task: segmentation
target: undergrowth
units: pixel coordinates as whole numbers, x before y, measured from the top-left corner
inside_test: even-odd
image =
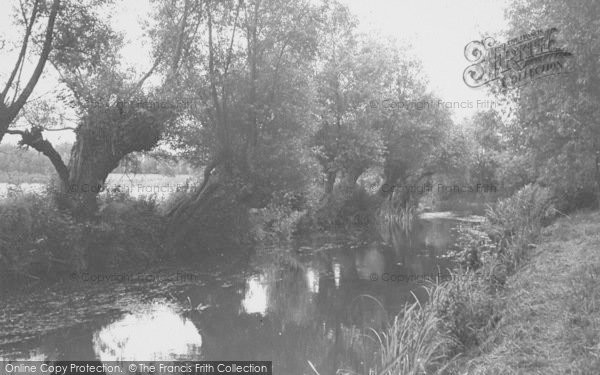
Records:
[[[42,279],[60,279],[74,271],[78,272],[87,269],[100,270],[111,266],[132,264],[159,258],[165,254],[162,244],[163,219],[158,213],[155,199],[134,198],[117,190],[111,191],[99,198],[101,207],[97,217],[87,221],[75,221],[68,212],[58,209],[53,198],[52,188],[45,192],[39,193],[25,193],[17,189],[9,192],[8,196],[0,201],[0,278],[4,280],[23,278],[35,280]]]

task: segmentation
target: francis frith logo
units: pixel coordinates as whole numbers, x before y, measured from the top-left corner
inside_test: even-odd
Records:
[[[464,54],[467,60],[472,63],[463,71],[463,80],[470,87],[479,87],[494,82],[504,89],[512,88],[521,86],[536,79],[566,72],[565,67],[565,60],[573,54],[557,46],[556,37],[558,33],[558,29],[554,27],[544,30],[537,30],[530,33],[524,34],[505,43],[497,43],[494,38],[489,37],[479,41],[473,41],[465,46]]]

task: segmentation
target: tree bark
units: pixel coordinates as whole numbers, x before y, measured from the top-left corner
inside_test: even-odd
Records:
[[[202,213],[222,188],[221,179],[217,177],[213,178],[209,177],[203,183],[201,188],[198,189],[189,197],[180,202],[172,213],[167,230],[168,237],[167,240],[168,247],[175,248],[184,240],[188,234],[198,229],[194,219],[198,213]]]
[[[98,114],[94,113],[88,114],[78,129],[76,141],[72,149],[68,168],[69,176],[68,184],[63,187],[63,191],[70,199],[71,203],[69,207],[77,217],[84,218],[92,217],[97,211],[97,195],[103,189],[108,176],[125,156],[133,152],[148,151],[154,148],[160,139],[162,132],[162,124],[148,111],[144,109],[135,109],[128,113],[117,113],[116,107],[113,113]]]

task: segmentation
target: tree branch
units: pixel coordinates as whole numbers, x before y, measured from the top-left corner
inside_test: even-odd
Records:
[[[174,75],[178,68],[180,62],[184,36],[184,32],[187,25],[187,21],[189,10],[189,0],[184,0],[184,13],[180,22],[180,32],[178,38],[174,56],[173,59],[171,69],[169,75]]]
[[[4,101],[7,94],[21,65],[24,64],[24,59],[26,52],[29,40],[34,23],[37,16],[37,11],[39,0],[36,0],[33,7],[31,17],[27,26],[24,38],[19,55],[12,72],[11,73],[5,87],[0,95],[0,101]]]
[[[60,0],[54,0],[48,22],[45,35],[45,39],[43,47],[35,69],[28,83],[18,98],[9,108],[8,120],[9,124],[16,116],[25,103],[32,92],[43,71],[45,64],[48,59],[51,50],[55,23],[60,3]]]
[[[216,86],[215,79],[214,56],[212,20],[212,14],[210,9],[210,5],[207,5],[208,25],[208,33],[209,55],[209,72],[211,92],[213,101],[217,115],[217,119],[220,123],[222,121],[220,106]]]
[[[26,130],[24,131],[11,129],[7,130],[7,134],[20,135],[21,139],[18,145],[31,147],[49,158],[59,176],[59,177],[64,184],[68,184],[69,176],[69,172],[60,155],[54,148],[50,142],[44,139],[42,134],[43,128],[39,127],[34,127],[30,130]]]
[[[129,92],[127,96],[129,97],[135,93],[136,91],[140,89],[143,84],[152,74],[159,64],[161,59],[160,55],[155,61],[153,65],[149,70],[134,86]]]

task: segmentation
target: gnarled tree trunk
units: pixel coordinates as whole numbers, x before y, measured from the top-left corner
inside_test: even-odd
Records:
[[[148,151],[155,147],[161,137],[162,125],[154,115],[145,109],[136,109],[125,115],[122,111],[115,111],[107,116],[93,114],[85,118],[77,131],[77,138],[72,150],[68,167],[69,175],[68,182],[62,186],[62,190],[68,198],[71,211],[78,217],[91,217],[97,212],[97,193],[103,189],[108,176],[125,156],[133,152]]]
[[[112,107],[109,112],[99,113],[89,113],[82,121],[76,132],[76,141],[72,149],[68,166],[63,161],[60,155],[47,140],[43,139],[41,127],[35,127],[28,131],[10,131],[11,134],[16,134],[21,136],[20,144],[31,147],[47,156],[55,167],[60,179],[60,193],[58,198],[59,206],[64,209],[68,209],[77,219],[88,219],[94,216],[97,210],[97,195],[103,188],[108,176],[125,156],[133,152],[148,151],[155,147],[162,134],[163,122],[145,109],[136,109],[126,114]]]

